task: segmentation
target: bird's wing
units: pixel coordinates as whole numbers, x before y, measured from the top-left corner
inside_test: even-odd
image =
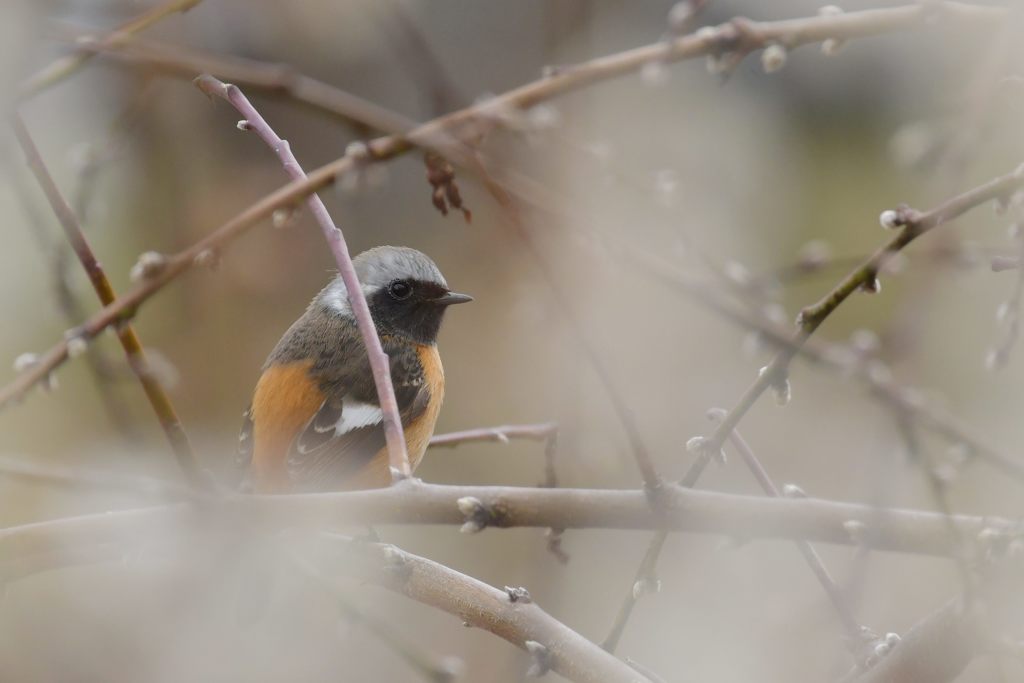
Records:
[[[385,447],[382,413],[368,364],[349,376],[330,377],[325,383],[327,397],[314,415],[299,432],[289,448],[287,466],[290,481],[295,490],[340,490]],[[389,356],[393,383],[402,423],[408,425],[423,413],[430,400],[430,391],[415,346],[386,343],[385,349]]]

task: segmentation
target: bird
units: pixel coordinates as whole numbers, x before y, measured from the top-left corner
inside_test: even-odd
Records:
[[[236,473],[241,490],[264,494],[380,488],[389,485],[391,476],[383,426],[383,416],[365,346],[355,318],[344,281],[338,276],[325,286],[279,340],[264,364],[240,430]],[[389,358],[391,375],[412,469],[420,463],[435,427],[445,392],[444,372],[436,341],[447,307],[472,301],[473,297],[452,291],[435,263],[423,253],[409,247],[379,246],[355,256],[353,264],[383,348]]]

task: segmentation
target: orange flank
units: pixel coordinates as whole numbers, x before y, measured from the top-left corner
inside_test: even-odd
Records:
[[[254,431],[254,448],[252,460],[252,477],[255,493],[276,493],[285,492],[290,488],[287,470],[287,454],[293,439],[318,410],[325,398],[307,372],[312,362],[304,361],[269,367],[260,377],[254,395],[251,413]]]

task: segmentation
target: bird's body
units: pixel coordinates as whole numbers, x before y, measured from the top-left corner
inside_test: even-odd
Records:
[[[345,286],[339,277],[322,290],[305,312],[283,336],[265,363],[240,435],[240,458],[249,486],[260,493],[371,488],[388,485],[390,478],[381,411],[366,350],[350,307]],[[353,261],[388,359],[412,468],[417,467],[432,435],[444,396],[444,374],[435,340],[446,306],[471,300],[468,296],[451,293],[433,261],[414,249],[381,247],[362,253]]]

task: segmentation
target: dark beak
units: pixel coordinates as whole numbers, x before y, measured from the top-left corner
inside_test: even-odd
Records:
[[[442,306],[447,306],[457,304],[465,303],[473,301],[473,297],[465,294],[452,292],[448,292],[443,295],[432,300],[436,304]]]

